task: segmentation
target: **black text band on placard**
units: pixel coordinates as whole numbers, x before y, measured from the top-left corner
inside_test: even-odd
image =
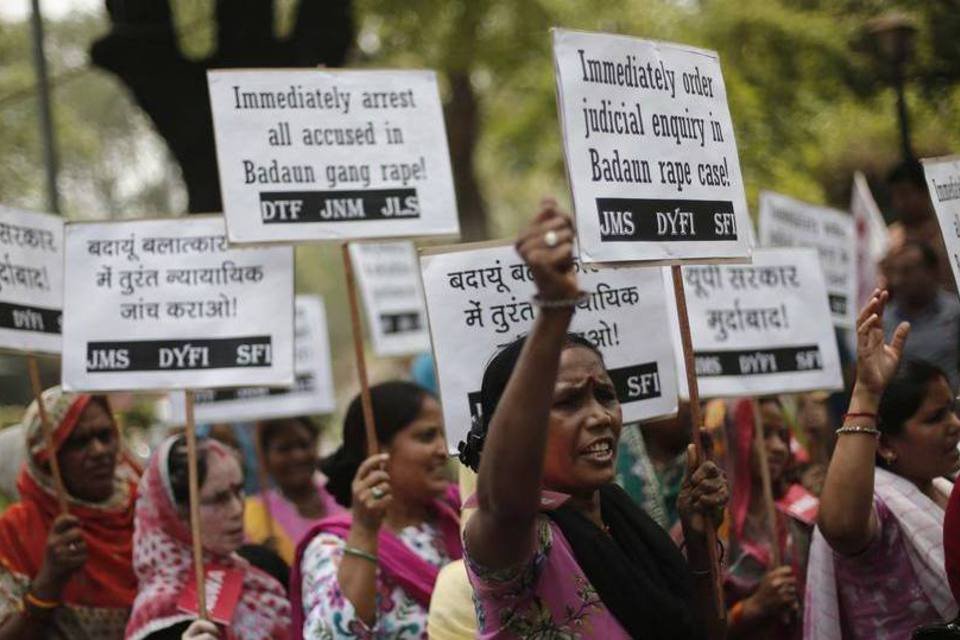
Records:
[[[643,242],[686,241],[736,241],[738,237],[733,202],[727,201],[616,198],[596,198],[601,241],[606,242],[638,241]]]
[[[420,218],[420,206],[416,188],[402,188],[396,189],[336,191],[260,192],[261,221],[266,224],[360,222]]]
[[[0,303],[0,328],[6,329],[56,334],[61,334],[62,313],[60,310],[8,303]]]
[[[658,365],[656,361],[607,370],[608,373],[615,387],[618,399],[622,404],[653,399],[661,396],[661,389]],[[472,417],[479,418],[482,411],[480,392],[476,391],[468,394],[468,400]]]
[[[696,371],[698,377],[763,375],[771,374],[823,370],[823,359],[818,345],[804,345],[794,347],[712,351],[699,351],[695,353]]]
[[[88,373],[142,371],[219,369],[258,367],[269,367],[272,363],[272,338],[268,336],[250,336],[237,338],[125,341],[88,343],[86,369]]]
[[[379,314],[380,325],[384,334],[390,335],[422,330],[422,319],[419,311],[409,311],[407,312],[397,312],[383,313]]]
[[[829,305],[831,312],[838,315],[846,315],[847,309],[847,297],[842,295],[832,294],[828,294]]]
[[[274,396],[280,396],[296,392],[308,392],[315,388],[315,376],[308,374],[303,374],[296,377],[294,388],[243,387],[234,389],[212,389],[195,391],[195,402],[199,404],[238,400],[248,400]]]

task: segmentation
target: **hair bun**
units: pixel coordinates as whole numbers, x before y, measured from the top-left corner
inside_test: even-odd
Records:
[[[321,472],[327,477],[326,489],[340,505],[349,508],[352,502],[352,482],[363,459],[356,459],[342,446],[332,454],[320,462]]]
[[[481,419],[477,416],[473,416],[471,422],[471,427],[466,437],[466,440],[460,441],[458,445],[458,457],[461,462],[475,472],[478,471],[480,459],[486,436],[486,430],[483,425]]]

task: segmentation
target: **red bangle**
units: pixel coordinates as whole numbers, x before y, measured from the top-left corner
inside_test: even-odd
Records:
[[[845,421],[849,418],[864,418],[876,420],[878,414],[867,412],[852,412],[843,414],[843,421]]]

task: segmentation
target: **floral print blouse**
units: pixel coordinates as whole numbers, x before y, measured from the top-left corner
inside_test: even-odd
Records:
[[[494,571],[483,568],[470,558],[469,548],[464,550],[468,574],[473,587],[478,626],[477,639],[494,639],[547,638],[553,640],[571,640],[587,637],[616,640],[630,637],[600,599],[598,594],[579,566],[560,528],[545,515],[539,515],[535,534],[538,538],[530,557],[515,567]]]
[[[360,639],[368,640],[381,639],[401,640],[427,639],[427,610],[397,585],[391,584],[378,572],[377,589],[377,620],[372,628],[357,617],[352,602],[342,594],[338,581],[338,572],[345,544],[341,538],[331,534],[318,534],[307,547],[302,558],[302,593],[305,616],[303,635],[305,640]],[[439,568],[450,562],[440,531],[428,521],[417,526],[407,527],[397,533],[397,537],[423,560]]]

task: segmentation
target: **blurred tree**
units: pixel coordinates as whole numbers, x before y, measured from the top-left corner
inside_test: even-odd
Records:
[[[353,40],[353,24],[350,0],[302,0],[291,34],[283,39],[274,34],[274,0],[216,0],[216,48],[207,58],[196,60],[187,59],[180,47],[169,0],[105,0],[112,25],[110,32],[92,45],[91,58],[95,64],[116,74],[130,89],[137,103],[151,119],[181,168],[188,195],[188,211],[193,212],[212,212],[222,210],[211,117],[206,81],[207,69],[230,67],[253,67],[342,66]]]

